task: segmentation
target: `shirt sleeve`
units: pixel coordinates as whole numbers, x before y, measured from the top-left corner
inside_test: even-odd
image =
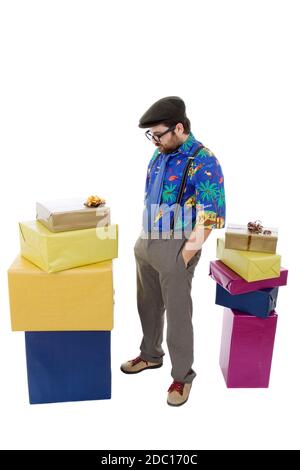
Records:
[[[196,226],[203,226],[208,229],[221,229],[225,227],[226,209],[225,197],[224,180],[222,169],[219,162],[215,156],[210,153],[207,157],[199,159],[195,162],[194,177],[196,206]]]
[[[147,170],[145,186],[144,199],[145,202],[147,194],[148,191],[150,178],[151,168],[153,163],[157,156],[159,152],[158,149],[156,149],[151,158],[148,165]]]

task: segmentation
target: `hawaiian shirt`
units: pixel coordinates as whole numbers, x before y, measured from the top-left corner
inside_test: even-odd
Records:
[[[197,154],[192,163],[189,169],[185,187],[180,206],[187,208],[191,212],[192,228],[201,225],[209,229],[222,229],[225,225],[225,214],[226,212],[224,184],[224,178],[220,164],[216,157],[205,145]],[[181,181],[189,156],[193,155],[197,147],[201,142],[197,141],[191,131],[187,140],[183,143],[174,151],[167,164],[163,185],[161,201],[162,209],[158,212],[155,222],[158,231],[162,231],[161,221],[164,215],[164,211],[163,207],[171,206],[176,203],[178,194],[180,189]],[[153,184],[161,162],[165,154],[156,149],[148,165],[144,201],[146,200],[148,190]],[[186,222],[183,216],[177,218],[174,229],[176,230],[185,228]]]

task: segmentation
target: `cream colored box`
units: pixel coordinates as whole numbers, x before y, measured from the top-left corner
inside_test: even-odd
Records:
[[[36,219],[52,232],[56,232],[92,228],[110,225],[110,208],[105,206],[93,207],[88,207],[84,205],[84,198],[75,198],[73,199],[67,199],[42,202],[36,202]]]

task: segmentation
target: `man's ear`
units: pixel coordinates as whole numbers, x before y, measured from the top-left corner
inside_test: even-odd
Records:
[[[179,134],[183,134],[184,132],[184,127],[182,123],[177,123],[176,125],[176,129]]]

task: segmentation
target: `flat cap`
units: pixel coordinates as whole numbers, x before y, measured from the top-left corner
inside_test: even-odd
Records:
[[[142,116],[139,121],[139,128],[147,128],[168,120],[175,120],[180,122],[186,117],[185,110],[186,110],[184,101],[180,97],[176,96],[168,96],[170,97],[165,97],[155,102]]]

